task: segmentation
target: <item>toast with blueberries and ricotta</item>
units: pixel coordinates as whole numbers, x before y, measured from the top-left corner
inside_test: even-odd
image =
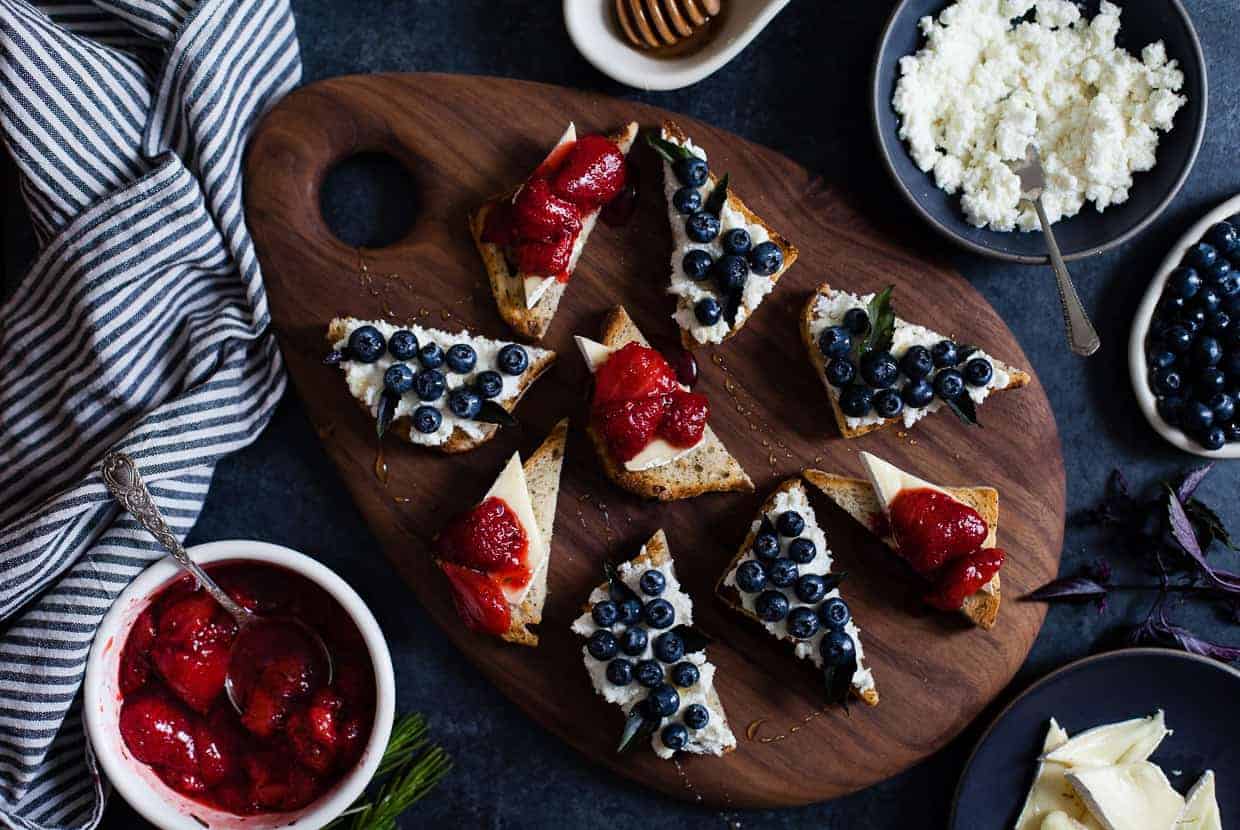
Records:
[[[448,579],[458,613],[468,628],[526,646],[537,646],[539,637],[527,627],[541,622],[546,595],[552,535],[568,429],[568,419],[559,421],[545,440],[523,463],[515,452],[482,500],[471,510],[453,519],[434,539],[433,544],[437,564]]]
[[[608,570],[608,579],[591,592],[582,615],[572,623],[572,631],[588,639],[581,651],[595,691],[608,702],[618,705],[627,716],[619,752],[648,737],[657,756],[670,760],[677,751],[717,756],[735,749],[736,742],[714,684],[715,666],[705,658],[706,638],[693,628],[693,603],[678,581],[664,531],[658,530],[633,559]]]
[[[843,575],[832,573],[832,554],[799,478],[786,480],[766,499],[739,550],[719,581],[716,591],[727,604],[763,625],[774,637],[794,643],[795,656],[812,661],[825,674],[830,702],[843,703],[850,692],[872,707],[878,704],[879,696],[871,670],[865,666],[860,633],[839,590]]]
[[[1003,363],[978,348],[957,343],[944,336],[893,315],[890,288],[876,294],[857,295],[822,284],[810,298],[802,314],[802,337],[817,375],[823,382],[843,438],[856,438],[881,428],[901,423],[908,429],[923,417],[947,406],[968,423],[977,423],[976,410],[992,392],[1015,389],[1028,385],[1031,379],[1026,372]]]
[[[738,332],[799,256],[796,248],[748,208],[731,187],[727,174],[718,177],[710,171],[705,151],[694,143],[674,121],[664,121],[659,137],[650,136],[650,143],[664,160],[664,184],[673,239],[669,293],[675,296],[677,305],[673,317],[681,329],[682,341],[686,348],[722,342]]]
[[[965,487],[939,487],[907,473],[867,453],[861,453],[870,479],[856,478],[807,469],[803,472],[805,478],[895,552],[901,553],[889,515],[892,494],[904,489],[929,489],[944,494],[970,510],[985,523],[985,533],[976,546],[983,551],[995,549],[999,516],[999,494],[994,488],[981,486]],[[988,630],[995,625],[1001,601],[1001,579],[996,567],[980,584],[959,589],[952,601],[956,609],[977,626]],[[922,575],[937,583],[956,573],[950,568],[968,566],[970,557],[964,556],[939,565],[937,571],[922,569]],[[883,477],[885,497],[880,495],[875,483],[875,476]]]
[[[633,121],[610,135],[590,134],[579,137],[572,122],[547,157],[526,181],[513,189],[482,204],[469,218],[470,229],[488,274],[501,317],[521,337],[536,341],[545,336],[602,208],[629,187],[626,157],[637,135],[638,125]]]
[[[708,492],[753,491],[752,481],[708,425],[709,401],[680,383],[667,361],[649,344],[622,307],[616,307],[604,319],[601,343],[578,335],[575,340],[595,378],[588,432],[606,474],[619,486],[639,496],[664,501],[691,498]]]
[[[551,366],[557,356],[553,351],[471,335],[468,331],[453,333],[413,325],[403,328],[383,320],[367,321],[350,318],[332,319],[326,337],[332,349],[324,362],[341,367],[351,394],[375,420],[380,439],[389,430],[409,442],[451,454],[472,450],[491,439],[501,424],[513,422],[511,413],[531,385]]]

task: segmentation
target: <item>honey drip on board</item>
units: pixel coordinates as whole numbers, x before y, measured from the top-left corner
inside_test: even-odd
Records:
[[[715,351],[711,354],[711,362],[724,373],[724,389],[730,397],[737,414],[747,419],[750,431],[772,436],[771,440],[764,437],[761,441],[762,447],[767,450],[767,462],[773,472],[777,471],[781,455],[788,460],[795,459],[792,449],[779,437],[779,433],[760,414],[756,404],[743,387],[733,376],[722,353]]]
[[[786,731],[773,735],[759,735],[762,726],[768,722],[769,718],[759,718],[749,723],[745,732],[747,740],[754,741],[765,744],[775,743],[788,739],[790,735],[796,734],[811,722],[829,711],[829,707],[825,706],[809,713],[798,722],[787,727]]]
[[[384,449],[381,442],[378,447],[374,464],[374,472],[377,479],[386,487],[389,477],[389,468],[384,455]]]

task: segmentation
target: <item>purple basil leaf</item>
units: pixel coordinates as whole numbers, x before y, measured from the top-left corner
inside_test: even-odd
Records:
[[[1106,596],[1108,591],[1107,587],[1087,577],[1078,576],[1057,579],[1040,587],[1023,598],[1027,600],[1043,601],[1066,600],[1081,600],[1098,599]]]
[[[1158,618],[1151,617],[1134,635],[1140,639],[1179,648],[1190,653],[1202,655],[1226,662],[1240,661],[1240,648],[1212,642],[1198,637],[1188,630],[1170,623],[1166,620],[1164,612],[1160,609]]]
[[[1196,468],[1187,473],[1176,491],[1177,497],[1181,503],[1187,503],[1192,497],[1195,491],[1199,485],[1210,472],[1214,465],[1212,462],[1201,467]]]
[[[1214,570],[1207,561],[1198,543],[1192,524],[1179,500],[1173,492],[1167,498],[1168,518],[1172,535],[1182,550],[1194,560],[1203,573],[1220,586],[1232,591],[1240,591],[1240,580],[1234,580]]]

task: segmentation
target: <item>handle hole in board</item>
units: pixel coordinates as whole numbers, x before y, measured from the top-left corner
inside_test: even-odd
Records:
[[[403,238],[414,224],[418,210],[418,194],[414,176],[401,161],[384,152],[369,151],[355,154],[340,160],[327,171],[320,192],[320,208],[324,223],[339,240],[350,247],[376,249],[391,245]]]

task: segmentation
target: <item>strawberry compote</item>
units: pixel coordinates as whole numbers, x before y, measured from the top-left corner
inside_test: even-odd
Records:
[[[482,235],[483,241],[502,246],[509,262],[519,273],[534,276],[553,276],[565,282],[568,278],[572,252],[587,216],[611,202],[626,186],[626,160],[618,145],[603,135],[589,134],[557,148],[521,187],[513,199],[495,202],[488,213]]]
[[[440,566],[449,580],[459,616],[471,630],[498,635],[507,632],[512,622],[504,588],[519,589],[528,585],[532,575],[528,564],[529,538],[515,511],[502,498],[490,497],[469,511],[455,518],[435,539],[435,548]]]
[[[314,801],[357,764],[371,731],[375,706],[374,671],[362,635],[342,607],[319,587],[295,573],[267,564],[235,562],[208,566],[211,576],[240,604],[266,618],[298,619],[321,636],[332,656],[333,674],[330,685],[316,655],[306,651],[304,637],[287,636],[278,624],[261,630],[261,636],[246,637],[244,662],[253,669],[243,677],[234,676],[245,710],[238,715],[223,688],[238,631],[231,617],[187,576],[158,593],[132,626],[121,653],[119,683],[122,700],[119,729],[127,750],[176,791],[216,809],[242,815],[296,810]]]

